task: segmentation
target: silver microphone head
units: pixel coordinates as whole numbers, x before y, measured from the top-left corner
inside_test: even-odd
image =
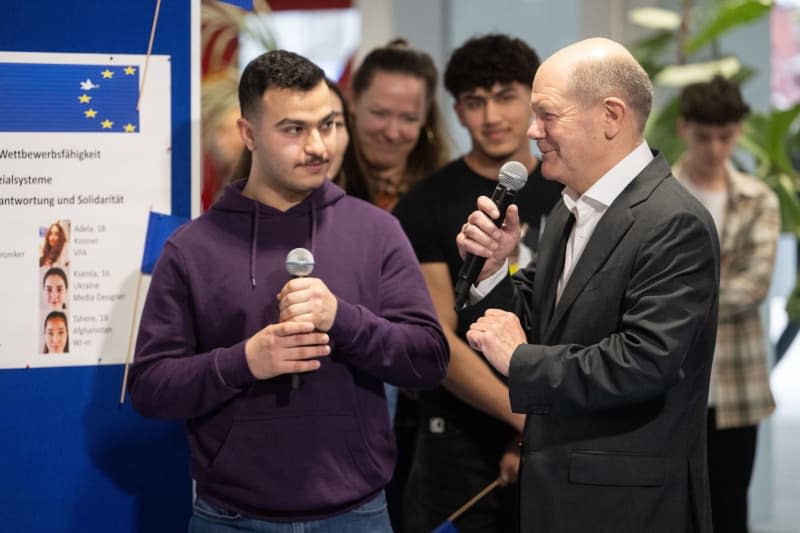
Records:
[[[521,163],[517,161],[510,161],[501,166],[499,173],[499,183],[511,190],[517,191],[524,187],[528,178],[528,173],[526,167]]]
[[[314,266],[314,259],[312,253],[308,250],[304,248],[294,248],[287,254],[286,263],[286,269],[289,274],[295,277],[300,277],[307,276],[312,273]]]

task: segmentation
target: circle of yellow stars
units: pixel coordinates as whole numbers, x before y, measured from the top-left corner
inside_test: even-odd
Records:
[[[85,93],[84,93],[78,97],[79,103],[84,104],[90,104],[92,97]],[[96,118],[98,112],[90,107],[83,113],[87,118],[92,119]],[[115,123],[107,118],[99,123],[103,129],[111,129]],[[127,76],[132,76],[137,72],[134,66],[128,66],[123,69],[123,73]],[[113,78],[114,72],[107,68],[101,72],[102,79],[109,79]],[[129,123],[122,127],[126,133],[131,133],[135,131],[137,127],[133,124]]]

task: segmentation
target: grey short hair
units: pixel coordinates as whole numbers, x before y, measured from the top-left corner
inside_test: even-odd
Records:
[[[611,56],[601,59],[590,59],[578,63],[572,74],[570,82],[570,89],[574,97],[581,102],[588,104],[594,104],[606,97],[613,96],[621,98],[636,116],[639,133],[643,132],[652,107],[653,89],[649,77],[642,67],[634,61]]]

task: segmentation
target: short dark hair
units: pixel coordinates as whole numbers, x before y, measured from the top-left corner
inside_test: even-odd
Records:
[[[444,76],[444,86],[456,100],[464,92],[480,87],[488,89],[496,83],[507,83],[518,82],[529,87],[540,64],[539,58],[535,51],[522,40],[502,34],[490,34],[471,38],[453,52],[447,64]]]
[[[60,268],[56,267],[50,267],[45,273],[42,279],[42,287],[46,282],[47,278],[51,276],[56,276],[62,278],[65,286],[65,290],[69,288],[67,276],[64,270]]]
[[[290,89],[306,92],[311,90],[324,81],[325,75],[322,69],[306,58],[295,53],[284,50],[272,50],[262,54],[249,62],[242,74],[239,84],[238,92],[241,111],[243,116],[252,118],[253,113],[257,111],[262,97],[265,91],[271,88]]]
[[[680,97],[679,112],[681,117],[685,120],[703,124],[722,125],[740,121],[749,113],[750,108],[743,100],[738,84],[719,75],[715,75],[710,81],[694,83],[686,86],[682,91]]]

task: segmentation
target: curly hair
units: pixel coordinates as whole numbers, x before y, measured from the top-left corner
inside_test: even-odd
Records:
[[[679,113],[684,120],[703,124],[722,125],[740,121],[748,115],[750,108],[743,100],[738,84],[719,75],[715,75],[709,82],[701,82],[688,85],[683,89],[680,96]]]
[[[252,60],[244,69],[239,84],[238,92],[241,111],[243,116],[253,119],[253,114],[258,111],[262,97],[265,91],[271,88],[290,89],[305,92],[312,90],[320,83],[324,81],[325,75],[323,70],[311,61],[306,58],[295,53],[283,50],[273,50],[264,53]]]
[[[529,87],[540,64],[539,58],[535,51],[522,40],[501,34],[489,34],[471,38],[453,52],[447,64],[444,76],[444,85],[448,92],[456,99],[465,92],[479,87],[489,89],[496,83],[504,84],[518,82]]]

